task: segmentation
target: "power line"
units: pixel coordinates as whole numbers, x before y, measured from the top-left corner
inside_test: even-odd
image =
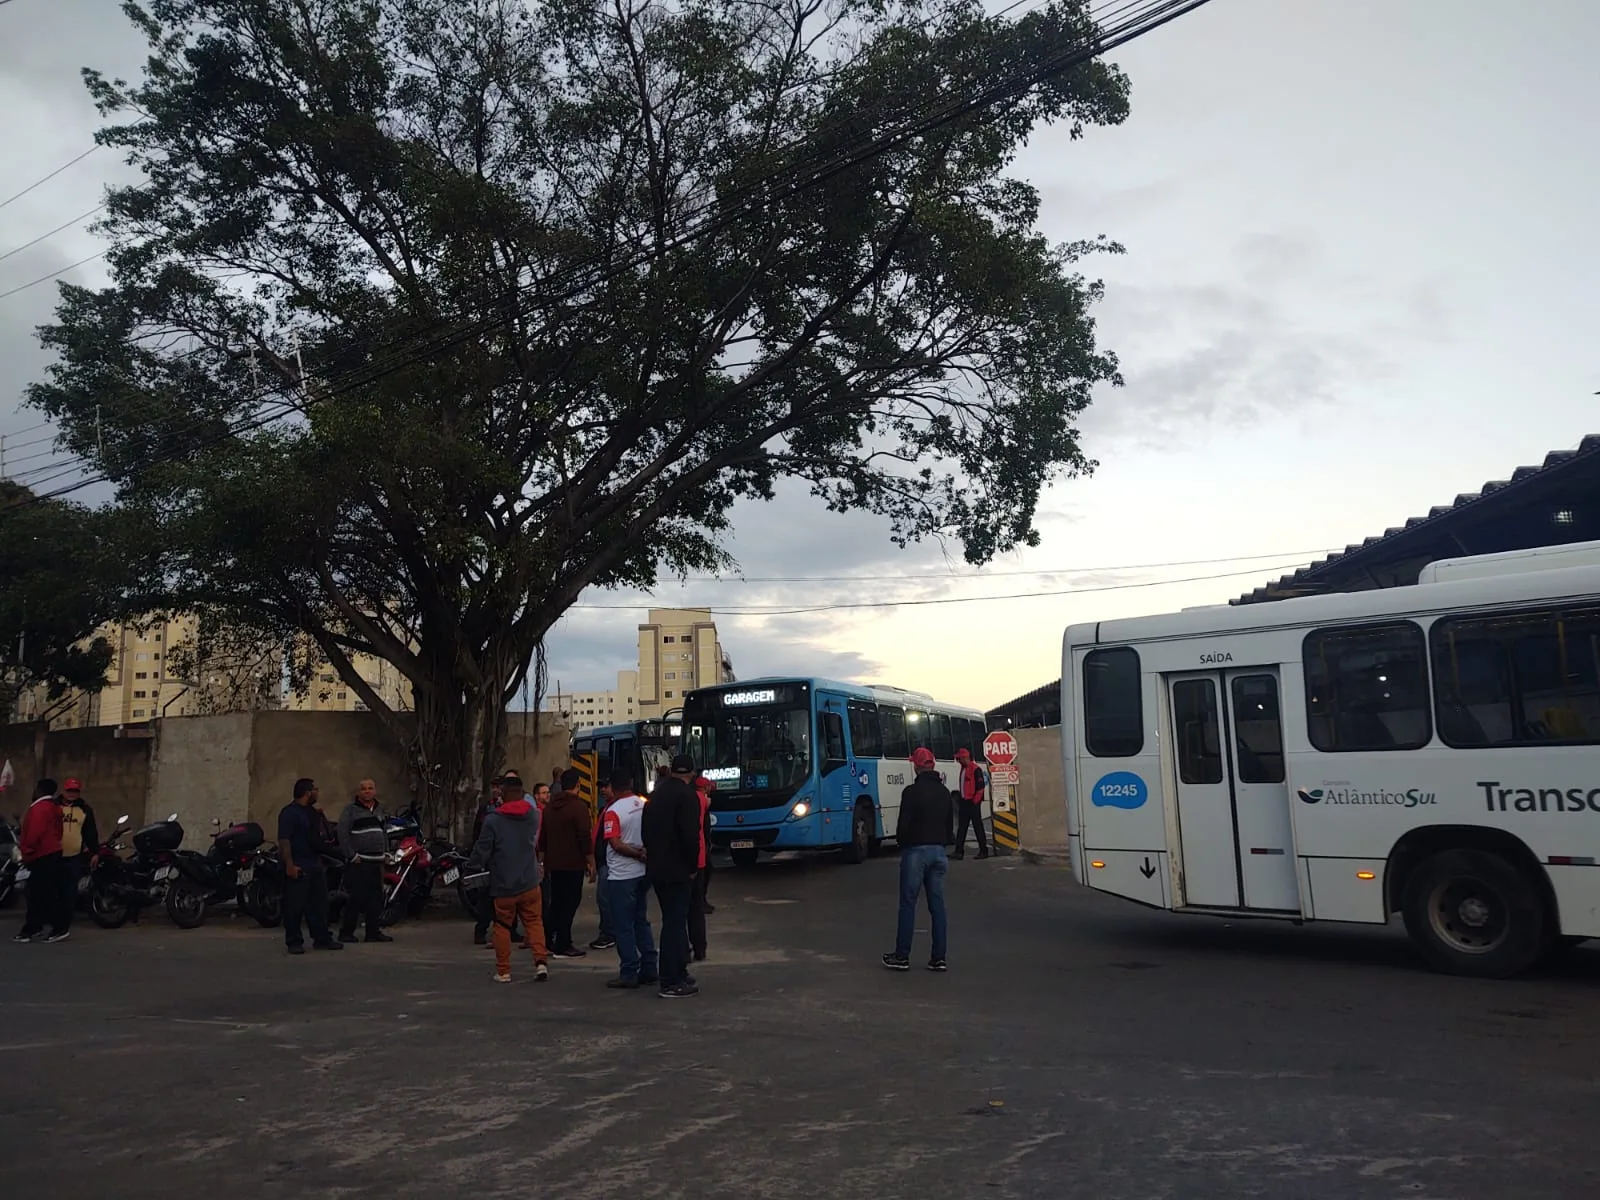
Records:
[[[916,574],[833,576],[750,577],[690,576],[681,582],[687,583],[717,583],[736,584],[893,582],[905,580],[928,580],[958,582],[1007,577],[1042,577],[1219,564],[1265,558],[1280,559],[1296,556],[1312,556],[1333,553],[1340,547],[1295,551],[1237,555],[1208,559],[1172,561],[1153,563],[1006,571],[988,571],[966,574],[936,573]]]
[[[104,208],[106,204],[102,203],[84,213],[40,235],[29,241],[0,254],[1,262],[43,241],[56,234],[74,226],[87,219]]]
[[[759,203],[772,204],[791,199],[858,165],[973,113],[1023,95],[1046,80],[1120,46],[1204,5],[1209,0],[1133,0],[1101,6],[1119,14],[1144,6],[1110,31],[1097,24],[1091,38],[1045,58],[1019,75],[1014,73],[966,98],[940,96],[909,108],[910,113],[944,102],[921,120],[874,136],[870,130],[845,140],[845,147],[868,139],[858,152],[826,158],[805,170],[805,164],[791,164],[789,171],[769,173],[756,184],[717,198],[684,215],[689,218],[721,208],[721,214],[693,225],[667,243],[665,250],[677,250],[733,224]],[[527,314],[526,306],[519,305],[508,315],[474,320],[454,331],[373,366],[361,379],[361,368],[347,372],[343,382],[318,389],[327,397],[364,387],[466,341],[504,327]],[[575,281],[563,291],[536,298],[547,304],[569,299],[653,258],[660,250],[650,246],[651,233],[643,232],[623,241],[646,247],[643,254],[607,264],[597,259],[585,279],[582,263],[541,282],[560,285],[563,276]],[[190,448],[191,453],[230,437],[257,429],[299,406],[292,401],[280,411],[242,422]],[[108,479],[100,473],[34,499],[52,499]],[[0,295],[1,299],[63,273],[97,256]],[[815,137],[808,133],[768,155],[775,158]],[[175,457],[169,455],[149,461],[148,467]]]
[[[4,208],[16,200],[28,194],[43,184],[102,148],[97,144],[92,146],[58,168],[4,200],[0,202],[0,208]],[[0,4],[7,3],[11,0],[0,0]]]
[[[1042,591],[983,596],[947,597],[892,601],[851,602],[788,608],[708,608],[713,615],[730,616],[785,616],[849,610],[916,607],[1058,597],[1183,584],[1240,577],[1265,572],[1280,572],[1305,565],[1305,559],[1275,565],[1267,564],[1236,571],[1170,579]],[[648,603],[637,605],[574,604],[572,608],[608,611],[642,611],[659,605]]]
[[[104,256],[109,249],[102,249],[96,253],[60,269],[4,292],[0,292],[0,300],[4,299],[54,279]]]

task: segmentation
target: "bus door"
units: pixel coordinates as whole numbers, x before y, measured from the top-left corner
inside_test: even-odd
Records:
[[[1166,676],[1171,717],[1184,902],[1191,906],[1301,912],[1289,795],[1284,766],[1278,673],[1275,666]]]
[[[839,841],[849,842],[851,834],[851,818],[859,788],[856,769],[847,738],[847,699],[842,695],[820,692],[816,694],[817,714],[815,752],[819,786],[818,801],[823,812],[829,814],[844,814],[843,823],[833,822]]]

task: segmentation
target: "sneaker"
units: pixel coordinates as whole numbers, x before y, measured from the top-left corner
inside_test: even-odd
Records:
[[[304,945],[297,944],[287,946],[287,952],[291,955],[304,955],[306,952]]]
[[[589,943],[589,948],[594,950],[601,951],[615,948],[617,942],[614,938],[606,936],[600,936]]]
[[[53,933],[42,939],[46,943],[55,943],[67,940],[71,936],[70,931],[63,931],[59,933]]]
[[[504,984],[508,984],[512,982],[512,978],[510,974],[506,974],[496,973],[493,977],[493,982]]]
[[[358,939],[354,933],[347,934],[341,933],[338,938],[338,942],[346,944],[353,944],[357,943]]]
[[[907,971],[910,967],[909,957],[890,952],[882,955],[881,961],[886,968],[898,971]]]
[[[392,936],[380,931],[376,933],[366,935],[364,940],[370,943],[374,942],[381,943],[390,943],[395,940]],[[351,941],[355,940],[352,937]]]
[[[32,943],[35,939],[35,935],[19,933],[12,938],[12,941],[18,943]]]
[[[687,998],[698,994],[698,986],[692,982],[685,982],[674,986],[660,989],[658,995],[662,998]]]
[[[547,982],[549,978],[549,972],[547,964],[541,962],[536,964],[535,969],[535,982]]]
[[[640,986],[640,982],[636,979],[629,979],[618,977],[607,981],[605,986],[609,989],[618,990],[637,990]]]
[[[344,947],[342,943],[337,941],[322,942],[314,943],[314,948],[320,950],[342,950]]]
[[[947,963],[945,959],[941,958],[930,959],[927,965],[927,970],[935,972],[942,973],[947,971]]]
[[[574,959],[586,957],[586,951],[575,947],[571,947],[563,950],[552,951],[552,955],[559,958]]]

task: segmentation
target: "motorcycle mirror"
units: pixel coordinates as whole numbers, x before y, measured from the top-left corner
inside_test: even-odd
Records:
[[[119,826],[126,824],[130,821],[130,816],[127,814],[123,814],[117,820],[116,825]]]
[[[221,824],[220,819],[215,817],[211,819],[210,824],[214,827],[220,828]]]
[[[176,822],[178,819],[178,814],[174,812],[168,815],[170,816],[166,819],[170,822]]]

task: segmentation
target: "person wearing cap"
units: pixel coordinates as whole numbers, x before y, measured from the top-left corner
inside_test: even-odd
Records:
[[[697,986],[688,969],[690,954],[689,918],[695,877],[700,863],[702,818],[699,796],[691,784],[696,772],[692,758],[680,754],[672,760],[668,774],[658,778],[643,813],[641,828],[646,858],[646,874],[655,891],[661,912],[659,994],[665,998],[683,998],[697,994]]]
[[[952,801],[951,793],[937,772],[935,757],[927,747],[918,747],[910,758],[917,778],[903,790],[896,831],[900,855],[899,874],[899,905],[895,949],[881,957],[884,966],[892,970],[908,971],[919,894],[925,891],[932,925],[932,948],[928,969],[937,972],[946,971],[947,927],[944,887],[947,870],[946,844]]]
[[[80,881],[86,874],[92,857],[100,845],[94,809],[82,798],[82,784],[78,778],[67,778],[62,785],[61,809],[63,822],[62,845],[63,865],[59,908],[60,926],[52,931],[53,940],[66,937],[77,908]]]
[[[982,804],[987,783],[985,773],[973,760],[969,750],[963,746],[955,755],[960,771],[960,781],[958,793],[959,820],[953,859],[964,860],[966,838],[969,827],[975,829],[978,848],[978,860],[990,857],[982,815]]]
[[[56,780],[40,779],[35,787],[35,798],[22,817],[19,838],[21,864],[29,870],[29,876],[25,890],[26,908],[24,923],[13,941],[22,942],[61,940],[57,933],[62,919],[58,912],[61,894],[63,815],[56,796]]]
[[[493,941],[496,959],[495,982],[510,983],[512,932],[519,917],[534,959],[536,983],[548,980],[549,974],[541,911],[540,872],[536,849],[540,819],[536,807],[525,797],[520,776],[509,771],[501,778],[502,804],[487,816],[464,870],[487,870],[494,915]]]

